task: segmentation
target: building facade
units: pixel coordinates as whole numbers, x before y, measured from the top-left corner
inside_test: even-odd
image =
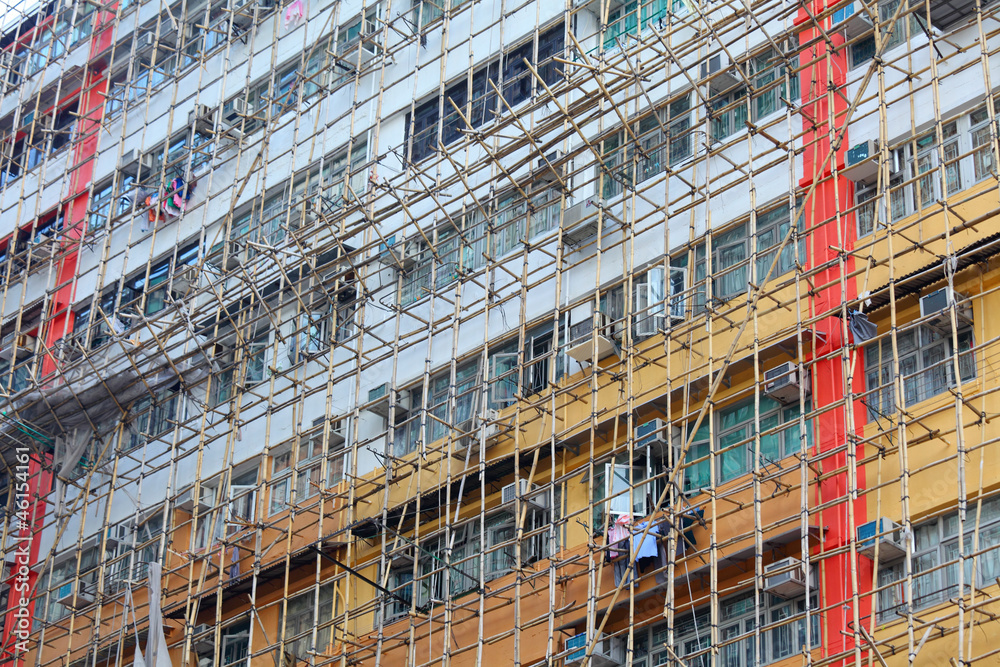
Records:
[[[77,667],[145,662],[159,666],[464,664],[702,666],[995,663],[1000,566],[1000,480],[995,363],[1000,204],[1000,3],[985,0],[835,1],[572,0],[516,3],[503,0],[54,0],[6,9],[0,41],[0,384],[0,450],[3,454],[2,664]]]

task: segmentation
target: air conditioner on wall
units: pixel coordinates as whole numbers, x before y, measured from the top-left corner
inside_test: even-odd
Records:
[[[873,22],[864,7],[859,5],[858,0],[847,4],[832,15],[832,32],[843,32],[847,39],[853,39],[873,29]],[[877,13],[877,2],[874,6]]]
[[[609,637],[603,634],[599,635],[588,661],[587,657],[587,648],[591,645],[585,632],[565,639],[565,650],[570,651],[565,658],[566,667],[586,664],[592,667],[615,667],[625,664],[625,645],[619,638]]]
[[[802,383],[799,377],[797,364],[793,362],[786,362],[764,372],[765,385],[764,394],[783,403],[790,403],[798,400]],[[806,395],[809,395],[809,384],[805,383]]]
[[[198,267],[194,265],[184,265],[176,269],[173,274],[171,281],[171,293],[176,298],[182,297],[198,287],[199,279],[198,281],[199,274]]]
[[[940,329],[949,330],[951,326],[950,309],[951,304],[956,304],[956,318],[959,325],[972,322],[972,310],[966,296],[953,290],[949,286],[930,293],[920,298],[920,312],[922,318],[928,318],[927,325]]]
[[[889,519],[883,517],[876,521],[872,521],[857,527],[857,549],[859,554],[871,559],[875,559],[876,543],[878,547],[878,559],[880,563],[892,562],[906,555],[906,548],[901,527]]]
[[[570,344],[566,352],[568,356],[582,363],[594,363],[615,353],[617,349],[613,339],[613,332],[610,319],[606,314],[599,312],[592,312],[590,303],[577,308],[571,313]],[[596,358],[594,351],[595,343],[594,337],[596,337]]]
[[[225,104],[223,108],[222,122],[228,126],[239,126],[244,116],[247,116],[247,106],[246,99],[242,97],[236,97]]]
[[[518,479],[517,481],[504,486],[501,491],[501,504],[510,511],[514,511],[516,504],[516,499],[520,498],[521,502],[536,510],[544,510],[548,509],[548,497],[542,493],[537,485],[529,485],[527,479]]]
[[[591,197],[569,207],[563,212],[563,239],[569,243],[578,244],[596,235],[598,231],[598,212],[604,205],[604,200],[596,197]],[[604,228],[607,232],[610,221],[605,219]]]
[[[648,447],[657,452],[666,452],[671,445],[680,446],[681,429],[673,426],[663,419],[656,418],[635,427],[635,442],[634,446],[635,450]]]
[[[12,332],[4,336],[0,344],[0,358],[10,360],[25,356],[29,356],[33,354],[35,345],[35,338],[27,334]]]
[[[560,150],[556,150],[543,157],[538,158],[535,169],[532,171],[531,178],[533,182],[554,182],[566,179],[567,166],[563,161],[563,152]]]
[[[804,593],[807,585],[807,568],[800,559],[792,557],[781,560],[765,566],[765,581],[764,590],[780,597],[788,599],[800,596]]]
[[[67,582],[58,588],[56,596],[56,602],[69,608],[78,610],[86,607],[92,604],[96,601],[96,585],[85,581],[81,578],[76,580]]]
[[[365,409],[384,418],[388,419],[390,411],[390,384],[387,382],[370,389],[368,393],[368,402],[372,404]],[[394,407],[395,420],[397,420],[408,412],[408,393],[405,389],[397,392],[397,401]]]
[[[848,149],[845,154],[845,166],[841,174],[854,182],[866,181],[876,176],[879,168],[879,145],[876,139],[868,139]]]
[[[701,80],[704,81],[711,78],[709,85],[711,92],[723,92],[739,84],[740,80],[734,67],[726,53],[721,52],[711,56],[705,61],[701,63]]]
[[[404,239],[398,242],[393,243],[391,237],[388,243],[381,252],[379,256],[380,262],[385,265],[398,268],[404,271],[411,269],[418,261],[420,253],[420,247],[416,241]]]

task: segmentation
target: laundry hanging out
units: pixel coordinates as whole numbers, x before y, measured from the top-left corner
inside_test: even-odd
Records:
[[[157,192],[141,191],[139,199],[148,207],[148,222],[155,224],[160,221],[181,215],[186,209],[187,202],[191,199],[198,182],[186,183],[182,177],[176,177],[171,180],[165,193]]]

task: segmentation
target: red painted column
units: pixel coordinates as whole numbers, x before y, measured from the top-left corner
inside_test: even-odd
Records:
[[[30,632],[35,611],[36,586],[39,576],[37,569],[41,545],[41,533],[44,523],[47,497],[52,488],[51,459],[47,456],[44,467],[38,459],[33,457],[22,467],[16,468],[11,490],[14,497],[15,521],[17,521],[17,548],[13,555],[8,555],[5,570],[10,589],[0,653],[0,664],[4,667],[24,667],[24,648],[28,645],[25,630]]]
[[[826,0],[812,0],[801,7],[795,23],[802,29],[799,42],[807,45],[800,54],[800,63],[806,65],[801,74],[804,173],[799,185],[806,190],[817,183],[812,197],[804,201],[804,225],[808,235],[808,268],[831,264],[813,277],[814,284],[831,286],[810,293],[811,316],[833,311],[816,325],[827,340],[815,345],[812,369],[814,410],[843,401],[847,379],[842,354],[849,341],[845,340],[839,306],[843,301],[857,298],[857,282],[852,276],[841,282],[842,270],[846,276],[856,269],[853,255],[844,255],[841,269],[839,249],[852,250],[857,238],[855,215],[849,214],[837,218],[838,196],[841,210],[850,208],[854,192],[853,183],[845,178],[831,179],[834,161],[843,168],[844,153],[850,144],[846,135],[834,157],[827,159],[831,149],[831,127],[835,138],[844,125],[843,115],[848,107],[843,88],[849,66],[843,36],[830,31],[831,18],[824,21],[833,42],[831,46],[814,27],[806,7],[815,16],[826,10]],[[825,558],[821,592],[821,606],[830,608],[825,617],[823,641],[825,657],[854,649],[855,639],[850,553]],[[823,551],[844,547],[852,538],[848,512],[849,479],[846,471],[823,481],[817,487],[815,503],[838,503],[823,511],[822,522],[826,529]],[[854,401],[854,424],[849,423],[845,404],[818,416],[815,426],[814,456],[840,448],[865,427],[866,413],[862,402]],[[858,593],[871,592],[871,565],[862,557],[858,564]],[[823,472],[843,468],[849,463],[846,451],[826,456],[820,465]],[[853,391],[864,392],[863,359],[859,350],[854,368]],[[864,498],[853,502],[855,526],[868,521]],[[872,612],[871,598],[862,598],[858,614],[864,624]],[[858,467],[857,488],[865,488],[865,471]],[[857,446],[853,453],[861,460],[863,447]],[[832,85],[836,93],[831,98],[828,94]],[[814,360],[833,353],[833,358]],[[854,662],[850,656],[841,663]]]

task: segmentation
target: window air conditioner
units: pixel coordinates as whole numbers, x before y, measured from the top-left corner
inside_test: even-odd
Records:
[[[199,281],[198,278],[199,275],[197,266],[191,265],[184,265],[175,270],[171,280],[171,293],[176,298],[180,298],[187,294],[193,289],[197,289]]]
[[[531,176],[533,182],[554,182],[562,180],[564,181],[566,177],[567,165],[563,160],[565,156],[561,150],[557,150],[550,153],[543,158],[541,156],[537,161],[537,165]]]
[[[96,599],[96,585],[92,584],[81,579],[67,582],[59,587],[56,596],[56,602],[69,608],[77,610],[84,608],[94,603]]]
[[[156,46],[157,41],[152,32],[145,32],[136,37],[135,52],[135,59],[137,60],[149,57],[152,53]]]
[[[741,80],[737,75],[735,68],[726,53],[722,52],[711,56],[701,64],[701,81],[710,79],[709,84],[710,90],[715,93],[721,93],[739,84]]]
[[[845,166],[842,175],[855,182],[866,181],[877,176],[879,165],[879,146],[877,140],[869,139],[848,149],[845,154]]]
[[[214,122],[215,110],[207,105],[197,103],[189,113],[188,118],[188,122],[199,134],[211,134],[214,128]]]
[[[832,17],[833,31],[842,31],[847,39],[852,39],[861,35],[873,29],[873,25],[872,20],[863,6],[858,6],[858,1],[849,3],[835,12]]]
[[[764,590],[770,593],[786,599],[798,597],[804,593],[807,585],[806,567],[800,559],[792,557],[781,560],[765,566],[765,581]],[[774,574],[767,574],[771,572],[777,572]]]
[[[579,362],[594,363],[615,353],[616,349],[610,318],[604,313],[598,313],[583,315],[583,313],[590,313],[590,305],[578,308],[571,317],[570,338],[570,346],[567,350],[567,355]],[[596,359],[594,355],[594,341],[591,334],[596,334]],[[594,322],[596,318],[596,332]]]
[[[624,644],[617,638],[600,635],[595,644],[589,660],[586,660],[589,643],[586,633],[582,633],[566,639],[565,644],[565,650],[572,651],[566,655],[565,662],[566,667],[586,664],[592,667],[616,667],[625,663],[625,657]]]
[[[543,493],[539,492],[539,487],[536,485],[529,485],[527,479],[519,479],[515,482],[504,486],[501,491],[501,504],[510,511],[514,511],[517,497],[531,508],[537,510],[544,510],[548,509],[548,497]],[[528,494],[534,494],[530,498]]]
[[[958,324],[971,323],[972,319],[972,310],[966,296],[953,290],[949,286],[930,293],[920,298],[920,312],[922,318],[928,318],[927,325],[940,329],[950,330],[951,322],[949,309],[952,304],[956,304],[956,315]]]
[[[198,514],[203,514],[211,510],[214,506],[214,502],[215,490],[208,487],[202,486],[198,488],[200,493],[197,505]],[[192,487],[181,494],[176,501],[175,508],[193,514],[194,512],[196,503],[195,501],[194,488]]]
[[[420,253],[420,249],[417,242],[404,239],[396,243],[391,243],[392,238],[380,255],[380,260],[383,264],[396,267],[404,271],[411,269],[417,263]]]
[[[0,358],[10,360],[18,359],[18,357],[29,356],[33,355],[35,344],[35,338],[27,334],[23,334],[15,332],[5,335],[0,343]]]
[[[246,99],[242,97],[237,97],[226,103],[223,108],[222,122],[226,125],[231,127],[240,125],[243,117],[247,115],[247,106]]]
[[[878,557],[880,564],[894,561],[905,556],[906,550],[901,527],[889,519],[883,517],[876,521],[872,521],[857,527],[857,549],[859,554],[873,560],[875,559],[876,543],[878,547]]]
[[[350,418],[346,417],[332,422],[329,434],[329,444],[331,447],[335,445],[339,446],[345,443],[349,434],[350,426]]]
[[[192,648],[199,656],[213,653],[215,645],[213,625],[205,624],[200,624],[193,627],[193,639]]]
[[[383,383],[368,391],[368,402],[372,404],[367,407],[368,411],[387,419],[389,418],[390,408],[390,396],[389,383]],[[403,390],[397,392],[397,401],[394,407],[395,417],[397,420],[408,412],[408,408],[407,401],[409,393]]]
[[[797,365],[793,362],[786,362],[764,372],[765,385],[764,394],[783,403],[789,403],[798,400],[802,384],[798,375]],[[809,395],[808,386],[806,382],[806,394]]]
[[[579,244],[597,234],[598,230],[598,210],[604,206],[604,200],[597,198],[589,198],[566,209],[563,218],[563,240],[573,244]],[[605,219],[604,224],[607,230],[609,221]]]
[[[635,427],[635,441],[634,448],[637,450],[644,447],[650,447],[657,452],[666,452],[671,443],[678,444],[681,433],[679,428],[671,426],[667,421],[657,418]]]

